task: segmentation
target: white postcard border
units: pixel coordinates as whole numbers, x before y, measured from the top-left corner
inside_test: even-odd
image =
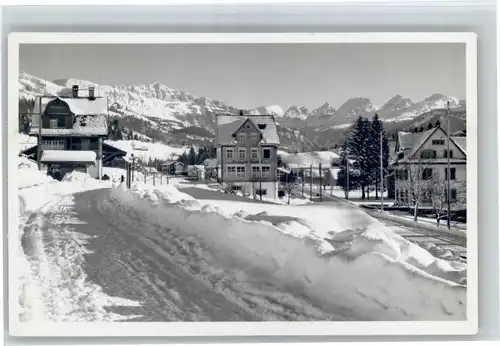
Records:
[[[10,164],[8,168],[8,240],[9,334],[19,336],[225,336],[302,335],[306,336],[323,335],[465,335],[477,334],[478,329],[478,188],[477,175],[478,163],[477,140],[477,36],[472,33],[461,32],[445,33],[243,33],[191,33],[187,34],[133,33],[10,33],[8,44],[8,162],[16,162],[17,148],[18,112],[19,44],[70,44],[185,44],[202,43],[206,44],[225,43],[363,43],[464,43],[466,47],[466,99],[468,147],[467,178],[467,249],[468,259],[467,282],[467,321],[405,321],[381,322],[197,322],[20,322],[17,302],[19,290],[16,265],[19,242],[18,229],[17,166]]]

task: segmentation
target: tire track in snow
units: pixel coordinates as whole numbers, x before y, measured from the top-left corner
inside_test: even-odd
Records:
[[[86,270],[92,280],[102,287],[107,294],[125,296],[130,299],[141,300],[142,306],[133,310],[144,316],[139,321],[214,320],[255,320],[254,316],[216,292],[211,290],[187,274],[175,263],[171,262],[167,256],[159,255],[154,247],[139,236],[145,225],[141,222],[133,224],[131,215],[120,212],[116,204],[103,203],[101,197],[105,192],[94,193],[90,192],[77,196],[76,208],[81,217],[87,216],[91,222],[80,232],[94,231],[99,238],[88,247],[100,255],[88,255]],[[127,271],[121,270],[109,260],[109,256],[120,259],[121,266],[128,267]],[[125,310],[116,309],[120,314],[124,314]]]
[[[210,268],[204,259],[207,253],[203,252],[193,237],[183,237],[179,230],[172,230],[152,222],[141,215],[129,205],[124,205],[106,193],[106,199],[96,200],[96,204],[103,215],[109,212],[116,213],[119,209],[124,220],[120,223],[118,218],[110,218],[117,228],[124,232],[128,229],[137,228],[136,238],[161,255],[162,258],[168,258],[182,268],[187,274],[204,283],[208,289],[217,291],[236,304],[260,320],[346,320],[346,316],[353,315],[343,311],[341,316],[338,311],[327,313],[316,307],[305,297],[296,296],[287,292],[282,292],[284,287],[258,285],[259,287],[238,281],[231,273],[221,270],[220,274],[214,273],[214,268]]]
[[[31,311],[31,317],[19,316],[29,320],[38,319],[54,321],[108,321],[115,320],[120,317],[103,310],[102,303],[111,303],[108,297],[104,296],[99,288],[87,282],[85,273],[82,269],[85,237],[76,240],[76,234],[72,232],[74,223],[80,223],[71,212],[72,196],[67,195],[47,203],[31,214],[25,226],[22,239],[22,247],[30,262],[31,274],[38,286],[36,293],[41,295],[42,306],[37,307],[39,311]]]

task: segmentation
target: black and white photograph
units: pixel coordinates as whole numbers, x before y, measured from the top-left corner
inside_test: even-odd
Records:
[[[477,172],[475,35],[431,34],[383,35],[301,34],[179,34],[148,42],[144,35],[21,35],[10,37],[9,68],[9,204],[9,316],[11,328],[19,335],[55,335],[90,332],[97,324],[101,334],[132,335],[151,322],[165,322],[158,335],[172,328],[174,334],[245,334],[324,334],[417,333],[473,333],[477,328],[477,201]],[[274,329],[255,322],[270,322]]]

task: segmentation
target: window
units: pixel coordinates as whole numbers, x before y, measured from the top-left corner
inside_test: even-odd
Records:
[[[400,193],[400,201],[404,203],[405,203],[406,199],[406,194],[404,190],[401,190]]]
[[[267,189],[256,189],[256,194],[259,195],[267,195]]]
[[[252,166],[252,176],[257,177],[261,176],[260,175],[260,170],[259,166]]]
[[[428,180],[432,178],[433,172],[432,168],[425,168],[422,172],[422,179],[424,180]]]
[[[450,202],[456,201],[457,199],[457,190],[455,189],[451,189],[450,192]],[[448,201],[448,196],[447,191],[449,190],[445,189],[445,200]]]
[[[236,174],[236,167],[234,166],[229,166],[226,169],[229,177],[230,176],[235,176]]]
[[[447,158],[447,153],[449,152],[445,149],[444,148],[443,154],[444,158]],[[453,158],[453,151],[451,150],[449,151],[450,155],[450,156],[448,157]]]
[[[89,150],[90,146],[90,140],[88,139],[82,139],[81,142],[81,149],[84,150]]]
[[[50,119],[50,128],[58,128],[58,119]]]
[[[405,169],[399,169],[401,170],[397,170],[396,173],[397,179],[402,180],[408,180],[408,171]]]
[[[255,133],[251,133],[249,136],[249,139],[251,143],[258,143],[260,141],[259,134]]]
[[[253,160],[257,160],[258,158],[258,149],[254,148],[252,148],[251,151],[251,159]]]
[[[239,159],[242,160],[246,159],[246,149],[239,149]]]
[[[238,133],[237,138],[238,143],[243,144],[247,143],[246,142],[246,133]]]
[[[433,145],[444,145],[445,143],[444,139],[433,139],[432,142]]]
[[[426,159],[431,159],[436,158],[436,151],[431,149],[428,149],[421,151],[420,157]]]
[[[450,180],[455,180],[456,178],[456,168],[450,168]],[[445,178],[447,181],[448,177],[448,170],[449,169],[445,168]]]
[[[451,201],[456,201],[457,199],[457,190],[455,189],[451,189]]]
[[[262,166],[262,176],[265,177],[269,177],[270,175],[270,166]]]
[[[245,177],[246,169],[246,167],[244,166],[237,166],[236,169],[236,176],[239,177]]]
[[[66,141],[64,140],[42,140],[41,142],[41,146],[42,150],[64,150],[65,148]]]
[[[263,158],[265,159],[269,159],[271,156],[271,150],[269,149],[264,149],[263,152]]]
[[[229,159],[233,159],[233,149],[226,149],[226,158]]]

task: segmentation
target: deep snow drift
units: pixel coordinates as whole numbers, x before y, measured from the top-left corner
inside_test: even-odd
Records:
[[[126,191],[116,188],[112,194],[117,202],[140,214],[154,224],[163,225],[185,237],[195,237],[210,255],[203,258],[212,267],[237,272],[234,277],[241,281],[271,283],[283,290],[292,291],[309,298],[320,306],[356,311],[369,320],[462,320],[466,318],[466,287],[455,282],[463,279],[465,272],[464,267],[456,268],[459,264],[436,259],[428,252],[385,229],[383,225],[365,214],[354,215],[350,210],[328,211],[339,223],[330,225],[330,231],[325,233],[326,226],[319,230],[320,221],[310,222],[319,215],[310,216],[314,206],[264,206],[268,209],[267,219],[252,221],[247,212],[232,212],[224,205],[224,211],[206,201],[198,201],[180,192],[171,185],[156,189]],[[282,223],[271,218],[278,208],[294,208],[292,215],[301,216],[296,212],[302,208],[308,209],[302,216],[308,215],[309,224],[300,219],[281,218]]]

